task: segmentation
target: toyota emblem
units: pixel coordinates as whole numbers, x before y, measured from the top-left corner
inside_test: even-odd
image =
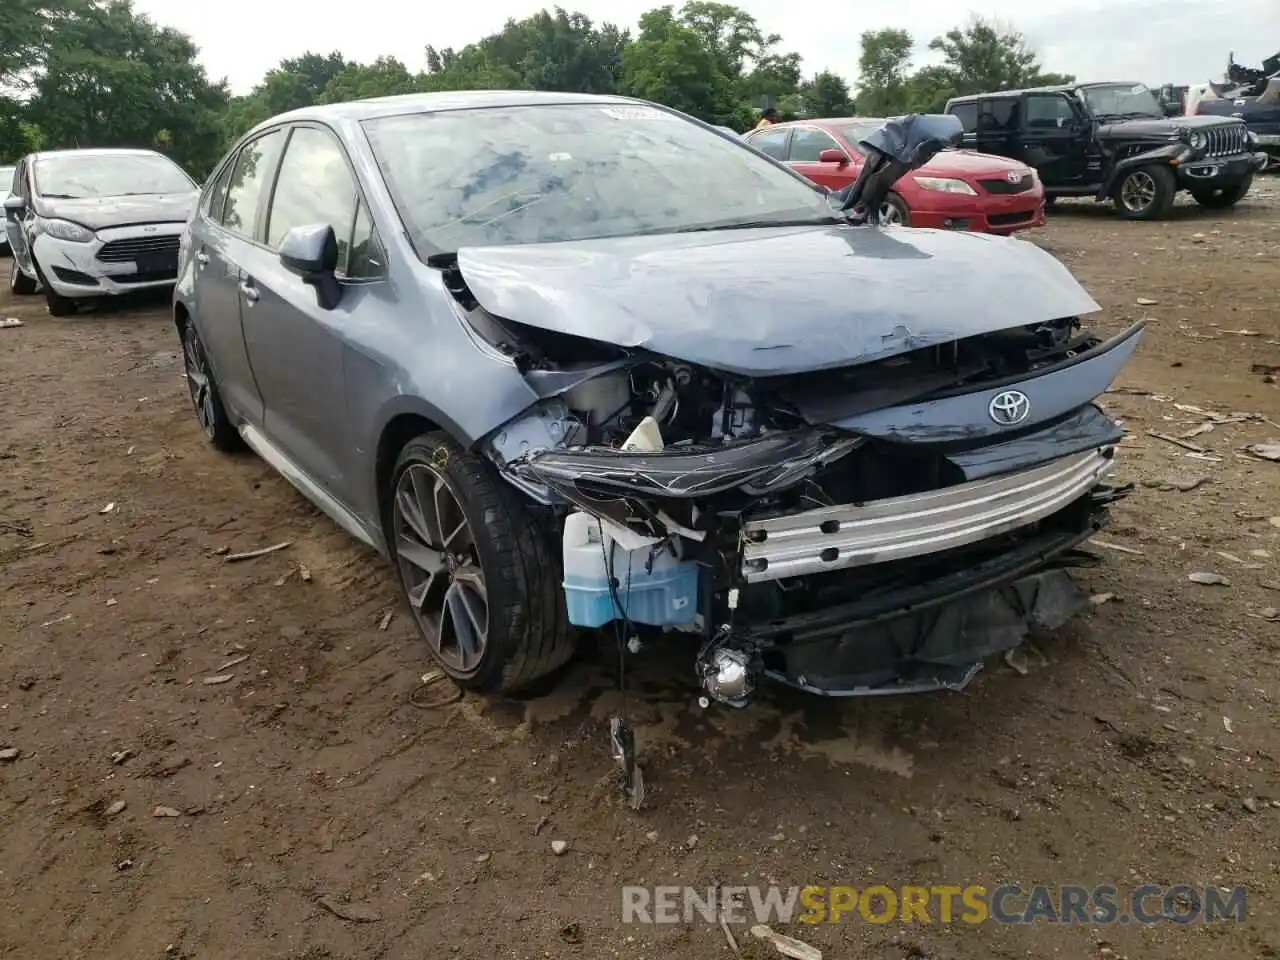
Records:
[[[1003,426],[1012,426],[1022,422],[1028,417],[1030,410],[1030,400],[1022,391],[1010,390],[999,393],[990,401],[988,409],[990,418],[997,424]]]
[[[1024,176],[1020,172],[1011,170],[1006,173],[1007,181],[1013,184],[1020,183]]]

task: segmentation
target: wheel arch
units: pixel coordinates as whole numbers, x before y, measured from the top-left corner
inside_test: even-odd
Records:
[[[466,436],[456,423],[437,408],[419,397],[402,396],[396,398],[383,409],[374,450],[370,481],[372,485],[368,502],[375,505],[379,527],[385,542],[390,505],[390,483],[397,459],[405,446],[418,435],[442,430],[464,447],[471,448],[475,440]]]
[[[1127,174],[1136,168],[1154,164],[1168,165],[1170,161],[1185,149],[1184,145],[1177,143],[1158,146],[1152,149],[1116,162],[1103,182],[1096,198],[1102,200],[1110,198],[1115,189]]]

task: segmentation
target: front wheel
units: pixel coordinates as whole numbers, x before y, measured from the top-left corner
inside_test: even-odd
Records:
[[[61,296],[53,290],[35,257],[32,252],[31,259],[33,269],[37,276],[39,285],[43,288],[49,312],[53,317],[67,317],[76,314],[77,304],[73,299]]]
[[[1210,209],[1223,209],[1232,207],[1246,195],[1251,187],[1252,181],[1252,173],[1243,179],[1224,187],[1209,189],[1195,189],[1191,191],[1194,198],[1200,206]]]
[[[1135,220],[1151,220],[1165,218],[1172,209],[1177,190],[1176,177],[1167,166],[1153,164],[1131,170],[1122,176],[1114,191],[1117,213],[1122,219]]]
[[[15,257],[11,262],[9,282],[11,294],[16,295],[33,295],[37,289],[37,282],[25,274],[19,267]]]
[[[574,653],[573,636],[566,617],[559,557],[552,551],[551,518],[542,519],[514,488],[497,476],[492,465],[437,431],[409,441],[398,457],[389,494],[387,541],[415,622],[440,668],[461,687],[481,692],[506,692],[526,687],[566,663]]]
[[[890,194],[882,204],[879,213],[881,225],[895,224],[905,226],[910,226],[910,220],[909,209],[901,197],[896,194]]]

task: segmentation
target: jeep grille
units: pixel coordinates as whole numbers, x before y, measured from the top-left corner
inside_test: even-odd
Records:
[[[1211,157],[1231,156],[1246,151],[1247,127],[1243,124],[1232,124],[1211,128],[1205,131],[1207,141],[1206,154]]]

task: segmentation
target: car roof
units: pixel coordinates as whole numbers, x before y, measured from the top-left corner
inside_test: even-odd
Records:
[[[566,104],[649,104],[645,101],[621,96],[514,90],[468,90],[396,95],[305,107],[274,116],[258,126],[306,120],[324,121],[360,121],[400,115],[473,109]]]
[[[985,98],[1004,96],[1013,96],[1031,93],[1068,93],[1076,90],[1108,86],[1131,86],[1138,85],[1139,81],[1114,80],[1116,81],[1096,81],[1058,85],[1053,85],[1018,89],[1014,90],[993,91],[954,97],[948,100],[948,104],[970,102]]]
[[[50,158],[67,156],[96,157],[129,156],[165,156],[155,150],[136,148],[78,148],[59,150],[39,151],[29,155],[33,161]]]
[[[834,130],[839,131],[842,127],[852,124],[882,124],[886,122],[886,118],[878,117],[854,116],[850,117],[804,118],[780,122],[764,128],[760,128],[748,132],[755,133],[775,128],[784,130],[796,127],[811,126],[830,131]]]

